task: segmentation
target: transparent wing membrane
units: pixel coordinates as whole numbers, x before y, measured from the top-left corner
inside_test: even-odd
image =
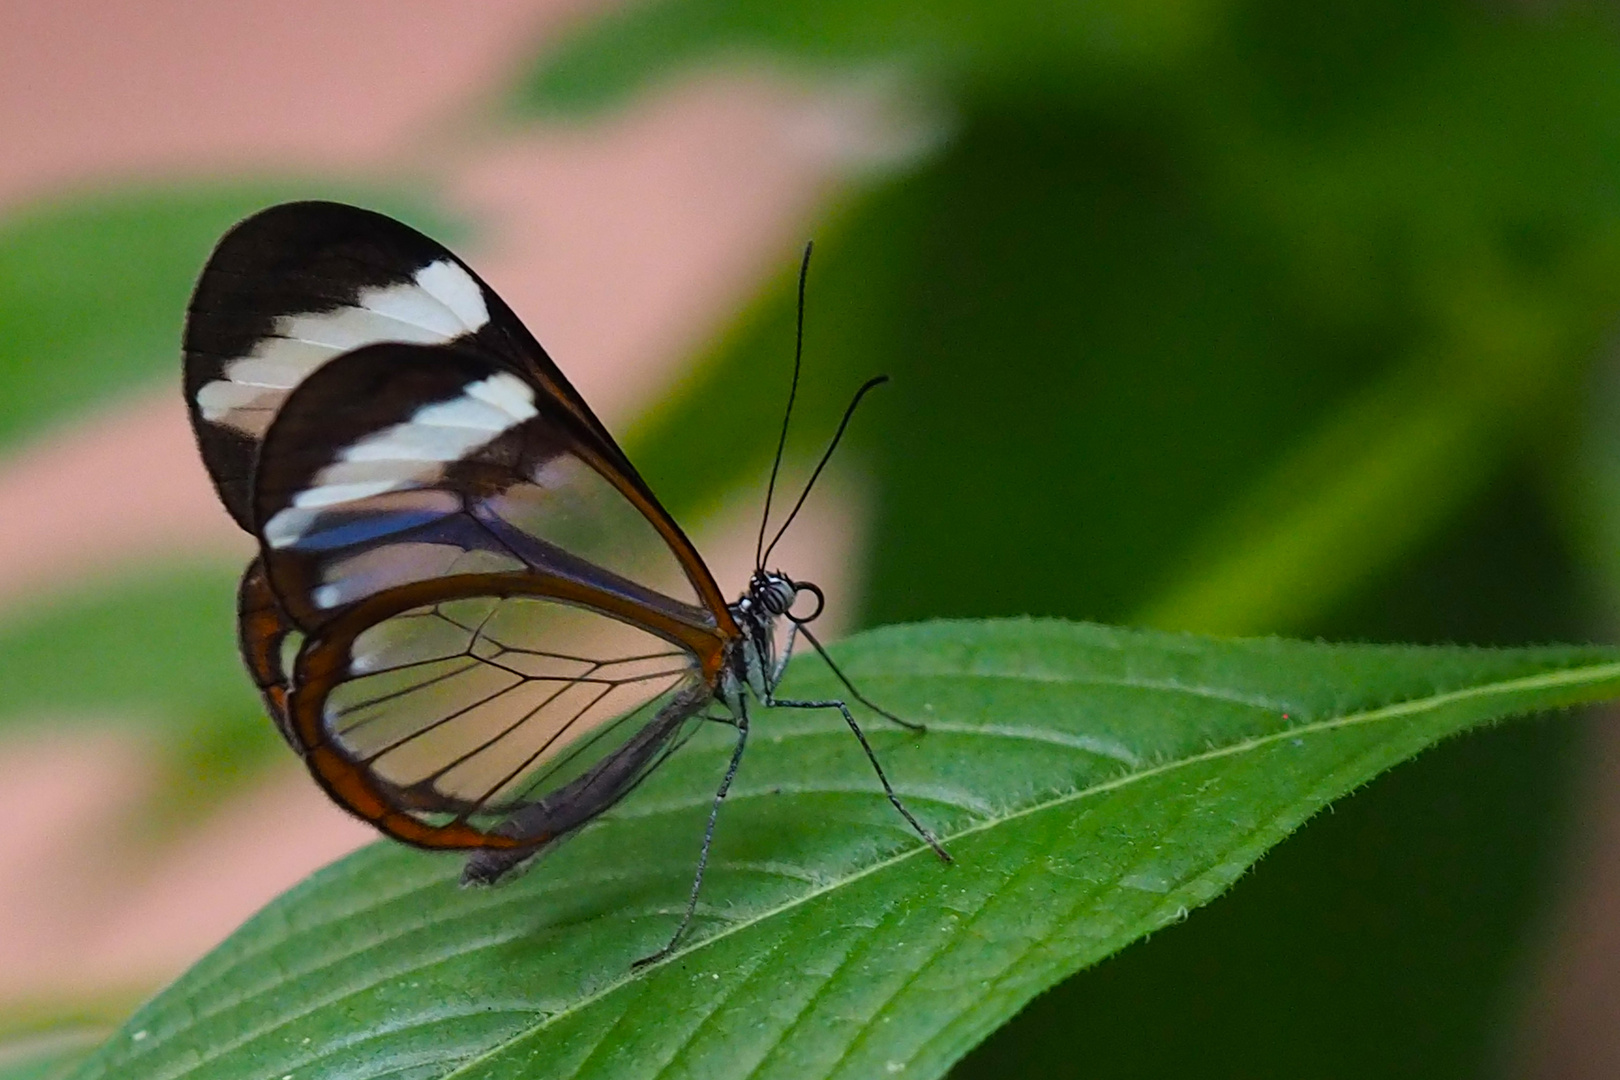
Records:
[[[416,608],[374,625],[357,636],[348,649],[347,677],[332,689],[321,708],[325,739],[409,810],[432,822],[445,813],[486,828],[511,811],[536,801],[615,746],[619,721],[650,718],[658,703],[700,677],[694,656],[650,633],[593,612],[545,599],[483,597]]]
[[[513,528],[587,560],[645,588],[696,607],[701,600],[676,556],[648,519],[590,465],[570,454],[560,454],[538,463],[526,477],[487,501],[488,510]]]
[[[482,356],[439,348],[392,344],[371,346],[332,360],[291,394],[267,437],[255,481],[255,507],[270,582],[295,624],[312,631],[340,610],[390,589],[462,575],[542,572],[605,591],[622,603],[650,607],[692,627],[715,628],[714,609],[705,605],[694,577],[713,588],[701,563],[684,562],[644,509],[630,499],[620,476],[568,414],[551,409],[537,388]]]

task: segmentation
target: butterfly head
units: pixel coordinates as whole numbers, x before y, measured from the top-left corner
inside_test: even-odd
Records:
[[[748,606],[754,611],[771,618],[786,616],[794,622],[803,623],[814,620],[821,613],[825,597],[814,583],[796,581],[780,571],[756,570],[750,579],[747,596]],[[801,594],[808,594],[815,599],[814,607],[807,612],[795,615],[792,611]]]
[[[820,615],[825,600],[821,590],[813,583],[796,581],[782,572],[758,569],[750,578],[747,590],[729,609],[741,632],[730,654],[728,682],[719,689],[720,696],[729,702],[743,686],[748,686],[759,699],[769,701],[776,679],[780,676],[783,657],[778,656],[776,645],[777,620],[785,618],[800,627]],[[814,599],[814,605],[801,604],[799,599],[806,594]],[[810,610],[794,611],[796,604]]]
[[[783,615],[792,607],[797,595],[797,585],[784,574],[777,572],[755,571],[749,582],[749,596],[753,607],[775,617]]]

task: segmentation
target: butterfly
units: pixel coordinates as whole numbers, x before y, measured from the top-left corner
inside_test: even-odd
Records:
[[[199,451],[225,509],[259,544],[239,588],[239,646],[275,725],[333,801],[390,837],[421,848],[470,850],[463,883],[493,883],[615,805],[707,721],[734,728],[735,748],[712,801],[685,912],[667,945],[642,963],[668,955],[692,921],[721,806],[738,771],[750,730],[750,705],[838,711],[860,742],[891,804],[944,860],[950,857],[898,797],[845,700],[784,700],[775,691],[799,637],[812,643],[854,699],[906,728],[922,729],[865,701],[808,629],[825,602],[818,586],[764,567],[875,378],[859,389],[804,492],[768,545],[765,538],[802,357],[805,251],[793,380],[746,592],[728,604],[698,552],[576,390],[510,309],[464,262],[418,231],[376,212],[326,201],[275,205],[240,222],[220,240],[197,281],[184,331],[184,393]]]

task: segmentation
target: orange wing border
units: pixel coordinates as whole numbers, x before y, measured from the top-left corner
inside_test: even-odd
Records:
[[[458,821],[436,826],[405,811],[364,765],[348,756],[327,738],[322,722],[325,702],[334,689],[345,681],[347,660],[352,642],[365,630],[405,611],[442,602],[482,597],[547,599],[584,608],[663,638],[692,654],[711,696],[718,683],[730,640],[723,630],[682,620],[571,578],[533,571],[459,575],[426,581],[380,592],[344,612],[301,648],[290,685],[273,700],[266,690],[273,716],[299,752],[314,779],[337,804],[390,837],[416,847],[436,850],[509,849],[537,847],[552,837],[511,836]],[[274,674],[280,672],[278,627],[271,616],[244,618],[244,652],[251,668]],[[275,714],[275,701],[285,702],[283,714]]]

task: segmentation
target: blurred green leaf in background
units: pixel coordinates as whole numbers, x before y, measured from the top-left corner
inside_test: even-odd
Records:
[[[381,188],[275,179],[254,183],[200,183],[86,194],[29,206],[0,221],[0,368],[5,392],[0,397],[0,446],[10,446],[67,415],[92,409],[133,388],[167,388],[178,370],[177,346],[189,294],[209,250],[228,227],[258,208],[292,198],[329,197],[363,202],[443,234],[443,220],[423,211],[424,201]]]
[[[1620,302],[1620,31],[1603,5],[1251,0],[947,3],[924,0],[648,0],[601,15],[537,58],[509,95],[518,117],[602,111],[705,65],[771,69],[814,86],[885,86],[898,113],[932,117],[947,135],[907,168],[846,186],[816,223],[803,391],[791,451],[802,470],[860,380],[887,371],[895,382],[865,406],[840,466],[870,487],[863,622],[1036,614],[1222,633],[1509,645],[1600,636],[1614,623],[1620,543],[1620,411],[1591,404]],[[1550,899],[1581,729],[1564,721],[1496,728],[1427,752],[1290,840],[1208,911],[1062,983],[959,1063],[956,1076],[1471,1076],[1501,1067],[1533,932]],[[305,188],[264,186],[114,194],[53,205],[0,223],[0,439],[12,446],[116,391],[170,381],[187,289],[213,238],[244,212]],[[272,743],[230,654],[228,582],[207,572],[119,585],[93,601],[60,597],[9,613],[0,630],[0,722],[126,700],[154,733],[208,758],[253,760]],[[673,396],[632,431],[630,454],[677,517],[699,517],[763,477],[773,446],[792,342],[791,252],[766,284]],[[109,656],[103,675],[75,682],[50,665],[54,654]],[[196,650],[194,665],[143,654],[133,626]]]

